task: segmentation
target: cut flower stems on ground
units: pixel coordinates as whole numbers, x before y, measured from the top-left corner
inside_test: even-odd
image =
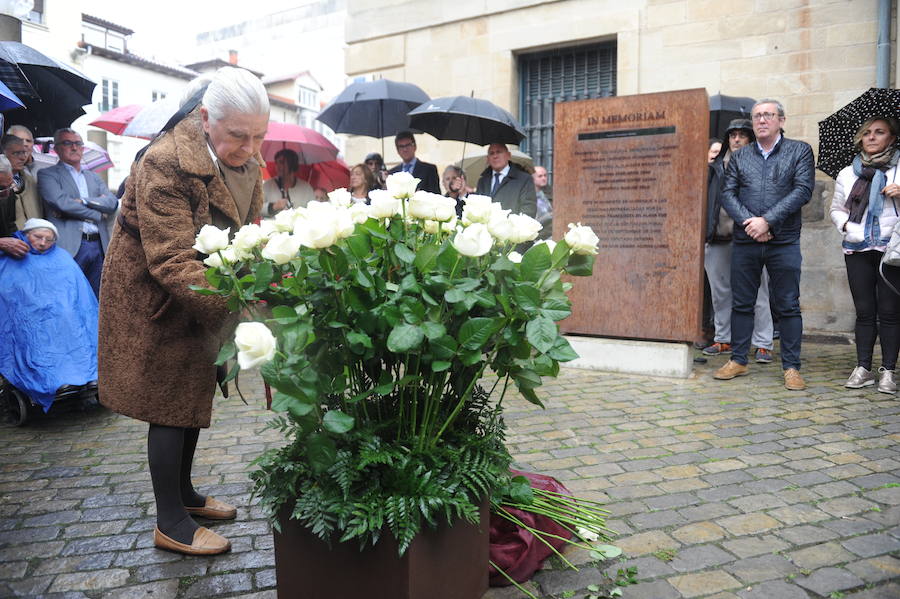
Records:
[[[388,177],[387,190],[372,191],[369,205],[353,204],[345,189],[330,193],[330,200],[279,213],[275,219],[240,228],[233,236],[207,225],[198,234],[195,249],[206,255],[208,287],[194,287],[197,293],[223,295],[233,311],[242,315],[234,340],[223,345],[217,364],[237,358],[227,377],[234,378],[240,369],[260,368],[262,377],[274,389],[272,426],[284,434],[286,445],[266,452],[255,461],[254,491],[277,529],[279,512],[286,511],[324,541],[375,544],[386,531],[397,539],[401,555],[419,531],[463,518],[474,522],[484,498],[496,496],[509,481],[510,456],[504,445],[503,399],[513,387],[528,401],[542,406],[536,391],[545,376],[556,377],[561,363],[578,357],[555,324],[570,314],[567,276],[590,276],[598,241],[591,229],[573,223],[563,239],[524,246],[537,238],[540,225],[529,216],[512,214],[486,196],[469,196],[461,218],[457,218],[454,199],[415,190],[418,180],[403,172]],[[574,525],[585,504],[566,513]]]

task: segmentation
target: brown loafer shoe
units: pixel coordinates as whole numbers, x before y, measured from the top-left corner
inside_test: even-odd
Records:
[[[806,384],[804,380],[797,369],[789,368],[784,371],[784,380],[785,388],[789,390],[803,390],[806,388]]]
[[[219,520],[227,520],[236,518],[236,508],[233,506],[218,500],[210,496],[207,496],[205,505],[201,507],[186,507],[187,512],[193,516],[197,516],[208,519]]]
[[[163,534],[157,527],[154,531],[154,544],[156,548],[189,555],[214,555],[224,553],[231,549],[230,541],[205,527],[201,527],[196,530],[191,545],[181,543]]]
[[[747,375],[749,371],[748,366],[740,364],[732,360],[729,360],[719,369],[714,373],[714,378],[720,380],[729,380],[739,376]]]

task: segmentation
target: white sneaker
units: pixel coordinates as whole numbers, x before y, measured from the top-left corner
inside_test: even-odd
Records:
[[[856,366],[844,386],[848,388],[856,389],[875,384],[875,376],[873,372],[861,366]]]
[[[880,378],[878,383],[877,390],[880,392],[892,394],[896,393],[898,388],[894,378],[894,370],[888,370],[883,367],[879,368]]]

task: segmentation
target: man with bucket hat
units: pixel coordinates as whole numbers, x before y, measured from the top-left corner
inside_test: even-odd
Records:
[[[751,121],[747,119],[735,119],[730,122],[725,134],[724,148],[709,167],[705,254],[704,265],[710,285],[715,331],[713,343],[703,350],[704,355],[713,355],[731,354],[731,322],[732,300],[731,275],[732,237],[734,222],[722,206],[721,195],[724,182],[724,173],[734,152],[756,140]],[[772,362],[773,336],[773,324],[769,303],[768,274],[763,268],[754,311],[754,325],[752,343],[756,348],[755,359],[759,364]]]

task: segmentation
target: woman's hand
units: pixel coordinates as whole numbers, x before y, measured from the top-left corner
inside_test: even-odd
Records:
[[[900,185],[895,183],[891,183],[884,187],[881,191],[881,193],[887,196],[895,199],[900,197]]]

